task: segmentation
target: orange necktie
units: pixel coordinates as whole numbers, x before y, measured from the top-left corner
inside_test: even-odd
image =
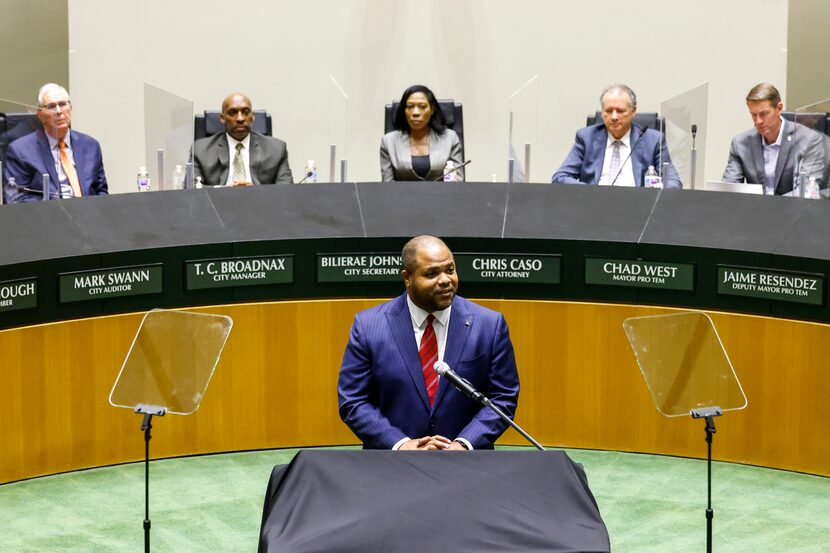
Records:
[[[66,151],[66,146],[64,140],[59,140],[60,159],[63,170],[69,182],[75,197],[81,197],[82,194],[76,170]]]

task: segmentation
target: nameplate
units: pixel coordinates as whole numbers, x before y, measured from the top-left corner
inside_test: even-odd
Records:
[[[37,284],[35,278],[27,279],[12,281],[0,282],[0,312],[12,311],[37,307]]]
[[[763,299],[817,305],[823,305],[824,290],[824,275],[818,274],[727,266],[718,265],[718,281],[717,292],[724,295],[745,296]]]
[[[694,291],[694,264],[615,259],[585,258],[585,283],[592,285],[605,285],[687,291]]]
[[[317,283],[374,282],[401,282],[401,255],[397,253],[373,253],[351,254],[339,253],[335,254],[317,254]]]
[[[60,273],[59,278],[60,300],[63,303],[127,296],[161,293],[163,289],[163,269],[161,264],[112,268],[98,270],[69,273]]]
[[[289,284],[293,282],[293,255],[281,255],[261,257],[243,257],[186,261],[186,290],[264,285]]]
[[[495,254],[473,253],[457,253],[454,257],[461,282],[489,282],[527,284],[559,284],[561,280],[561,256],[557,255],[535,254]]]

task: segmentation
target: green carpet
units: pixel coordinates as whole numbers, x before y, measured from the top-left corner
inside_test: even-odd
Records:
[[[143,551],[144,481],[143,464],[138,463],[48,477],[0,486],[0,551],[5,553],[98,552]],[[156,461],[151,463],[152,550],[158,552],[255,552],[264,494],[273,464],[286,464],[298,450],[275,450]],[[704,552],[705,546],[706,463],[701,461],[657,456],[568,449],[569,456],[583,464],[611,537],[612,551],[626,553]],[[725,463],[714,463],[714,543],[716,552],[830,553],[830,479]]]

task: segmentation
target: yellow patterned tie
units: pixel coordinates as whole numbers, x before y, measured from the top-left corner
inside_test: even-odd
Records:
[[[66,145],[64,140],[60,140],[59,143],[60,159],[63,170],[72,189],[74,197],[81,197],[82,194],[76,170],[66,151]]]
[[[233,164],[233,181],[243,182],[247,180],[246,175],[246,171],[242,151],[245,146],[241,143],[236,143],[236,152]]]

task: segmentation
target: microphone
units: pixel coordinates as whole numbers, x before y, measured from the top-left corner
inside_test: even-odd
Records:
[[[21,185],[17,184],[12,178],[11,180],[7,181],[6,185],[16,190],[28,193],[43,196],[45,191],[31,188]],[[52,192],[51,190],[46,192],[46,195],[48,195],[48,199],[54,199],[52,198],[63,199],[60,193]]]
[[[634,149],[643,135],[644,135],[647,130],[647,127],[643,127],[640,131],[634,142],[631,147],[629,152],[625,160],[621,164],[617,174],[609,186],[613,186],[619,177],[621,173],[623,168],[630,158],[632,154]]]
[[[457,166],[436,178],[432,180],[435,181],[441,181],[447,176],[455,172],[471,163],[472,160],[467,160],[462,164]]]
[[[691,132],[693,140],[696,136],[697,132],[697,126],[696,124],[692,124],[691,127]]]
[[[490,409],[505,423],[513,428],[538,449],[543,451],[546,449],[509,417],[496,405],[491,402],[492,401],[476,390],[472,384],[452,370],[448,364],[442,361],[439,361],[434,364],[433,368],[439,376],[447,378],[452,385],[460,391],[475,401]]]
[[[467,396],[477,402],[485,404],[490,402],[479,392],[475,388],[470,382],[460,376],[451,369],[449,365],[444,362],[440,361],[435,363],[433,368],[438,375],[442,377],[446,377],[454,387]]]
[[[301,184],[305,182],[307,179],[313,175],[313,171],[309,170],[310,171],[307,171],[305,175],[297,184]]]

